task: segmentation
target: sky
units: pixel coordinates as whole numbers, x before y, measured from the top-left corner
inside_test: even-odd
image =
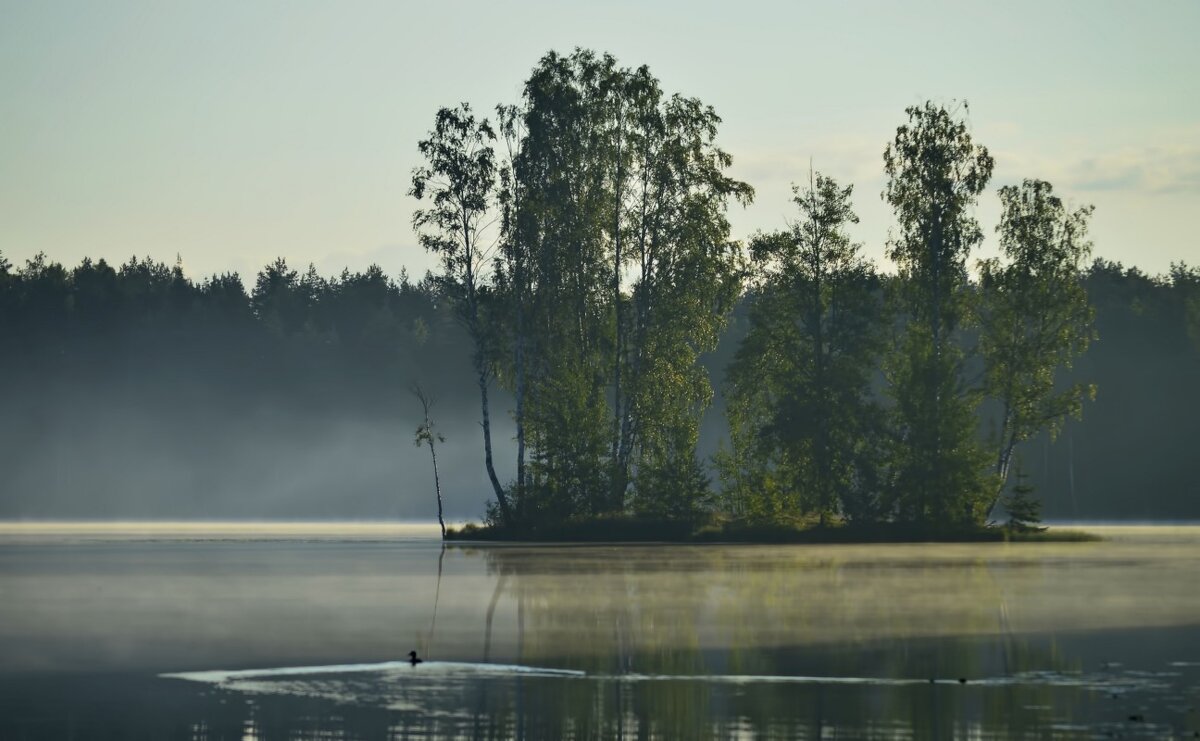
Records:
[[[667,91],[698,97],[723,116],[718,143],[735,157],[731,174],[756,187],[756,202],[731,212],[735,239],[782,227],[792,215],[790,182],[807,180],[809,166],[854,186],[860,222],[852,233],[881,268],[892,217],[883,201],[882,153],[909,105],[967,99],[972,133],[996,158],[995,175],[976,212],[989,238],[975,257],[994,255],[998,187],[1032,177],[1049,180],[1071,205],[1095,204],[1091,234],[1096,255],[1160,274],[1176,261],[1200,262],[1200,243],[1191,225],[1200,205],[1200,3],[1195,0],[1016,2],[561,2],[234,2],[79,2],[0,0],[0,253],[18,265],[40,251],[70,266],[86,255],[120,263],[135,255],[181,263],[193,277],[237,270],[246,281],[277,255],[327,274],[377,263],[388,272],[419,275],[436,263],[418,247],[409,222],[416,202],[407,195],[418,146],[439,108],[467,101],[480,110],[518,101],[523,81],[544,52],[582,47],[613,53],[624,66],[648,65]]]

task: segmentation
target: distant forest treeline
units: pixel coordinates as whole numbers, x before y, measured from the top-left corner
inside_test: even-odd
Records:
[[[377,269],[328,277],[293,270],[280,261],[264,267],[248,293],[239,276],[228,274],[194,282],[174,266],[134,258],[119,267],[88,259],[70,269],[40,256],[15,269],[0,259],[0,392],[5,412],[0,419],[0,515],[11,517],[105,511],[97,507],[45,509],[39,501],[60,485],[75,487],[79,498],[106,496],[89,490],[87,478],[61,482],[37,453],[72,439],[67,456],[84,444],[104,447],[118,418],[92,415],[89,400],[105,398],[108,415],[137,414],[157,418],[163,435],[178,437],[177,456],[200,447],[211,451],[211,466],[223,466],[219,436],[239,437],[238,445],[266,445],[243,429],[247,408],[303,409],[319,422],[346,416],[409,418],[415,415],[406,387],[415,380],[437,391],[443,416],[476,416],[467,339],[431,282],[389,279]],[[1194,452],[1200,429],[1200,271],[1179,265],[1167,275],[1151,276],[1113,262],[1096,259],[1083,274],[1099,337],[1068,374],[1098,385],[1097,397],[1052,445],[1044,436],[1023,446],[1021,457],[1049,517],[1200,518]],[[702,430],[701,450],[710,455],[726,433],[721,379],[748,327],[748,306],[740,301],[717,350],[703,359],[719,391]],[[161,508],[159,513],[215,516],[270,515],[270,510],[237,507],[236,499]],[[397,495],[398,483],[413,480],[394,467],[352,484]],[[108,448],[114,465],[132,470],[149,463],[138,448]],[[345,492],[330,490],[328,514],[343,511]],[[407,430],[398,430],[385,448],[408,446]],[[278,503],[283,515],[295,516],[295,501]],[[355,516],[383,515],[389,510],[353,509]],[[416,493],[432,518],[432,498]],[[169,500],[174,492],[166,488],[151,495]],[[244,490],[237,497],[252,501],[257,493]],[[483,466],[476,457],[458,465]],[[185,468],[178,459],[157,462]]]
[[[312,266],[300,273],[280,258],[261,269],[249,291],[235,272],[193,282],[179,267],[134,257],[118,267],[86,258],[70,269],[39,254],[14,271],[0,256],[0,337],[6,350],[3,362],[6,391],[29,400],[36,421],[39,402],[53,407],[64,394],[114,394],[133,406],[161,404],[164,411],[186,402],[191,392],[215,387],[236,406],[258,397],[315,411],[329,407],[361,414],[394,414],[409,381],[419,379],[452,397],[457,382],[471,379],[461,368],[464,339],[449,310],[431,282],[388,277],[375,265],[362,272],[323,277]]]
[[[984,237],[973,211],[991,178],[995,161],[968,129],[965,105],[913,105],[884,151],[885,192],[897,224],[886,250],[898,272],[882,275],[847,235],[855,216],[852,187],[813,171],[794,189],[795,219],[744,244],[731,239],[727,208],[753,199],[753,188],[726,175],[733,159],[716,145],[720,117],[697,99],[666,94],[646,67],[624,68],[609,56],[578,49],[571,55],[547,54],[531,72],[519,104],[496,107],[494,121],[463,105],[438,111],[412,176],[415,232],[441,266],[421,281],[391,280],[376,268],[329,278],[276,261],[259,272],[249,293],[235,274],[193,282],[177,267],[136,259],[118,267],[88,260],[71,270],[39,256],[16,270],[0,260],[4,392],[8,397],[0,438],[6,476],[22,499],[12,509],[37,512],[38,489],[89,491],[88,472],[62,459],[92,448],[119,471],[158,470],[155,486],[172,487],[172,456],[187,455],[193,511],[205,513],[205,482],[236,456],[261,475],[243,493],[260,514],[274,514],[256,482],[271,481],[275,498],[324,474],[323,513],[338,514],[339,497],[411,483],[411,473],[387,466],[389,448],[404,441],[389,422],[412,417],[411,383],[445,402],[425,424],[470,418],[483,454],[459,455],[449,468],[486,473],[488,520],[519,530],[624,514],[691,521],[712,514],[755,522],[884,521],[947,529],[976,527],[1007,511],[1013,525],[1050,517],[1180,517],[1200,515],[1189,459],[1200,429],[1200,271],[1180,264],[1160,278],[1091,258],[1090,207],[1068,208],[1048,182],[1032,179],[1000,188],[999,258],[979,261],[971,254]],[[334,477],[309,455],[296,462],[271,447],[295,428],[330,428],[344,464]],[[151,453],[103,446],[108,436],[141,442]],[[371,467],[353,465],[360,448],[374,447]],[[120,434],[126,415],[141,420],[138,434]]]
[[[232,273],[194,282],[177,266],[136,258],[118,266],[90,260],[69,268],[39,256],[14,270],[0,262],[0,517],[256,517],[430,517],[424,490],[418,499],[407,464],[418,457],[410,442],[409,421],[416,415],[407,385],[419,381],[438,398],[437,410],[447,418],[466,420],[476,410],[465,390],[472,389],[463,334],[432,286],[385,276],[378,268],[326,278],[275,261],[248,283]],[[460,465],[450,478],[456,489],[478,488],[477,466]],[[454,517],[478,514],[484,495],[472,492],[459,499]]]

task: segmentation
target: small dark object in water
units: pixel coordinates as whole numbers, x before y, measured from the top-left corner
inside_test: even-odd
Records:
[[[935,679],[931,677],[931,678],[928,680],[930,684],[934,684],[935,683]]]
[[[1132,722],[1144,722],[1144,716],[1140,714],[1134,714],[1129,716],[1128,715],[1128,720]]]
[[[416,666],[418,664],[423,662],[423,659],[418,657],[416,651],[409,651],[409,661],[412,666]]]
[[[957,681],[961,684],[966,684],[968,680],[964,677],[960,677]]]

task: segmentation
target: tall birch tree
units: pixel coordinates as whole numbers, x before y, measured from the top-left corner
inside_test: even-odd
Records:
[[[980,350],[985,366],[985,391],[1000,403],[995,462],[996,491],[988,508],[989,514],[1007,483],[1016,446],[1044,429],[1055,436],[1068,416],[1081,414],[1083,401],[1095,393],[1094,385],[1078,382],[1065,387],[1056,384],[1058,372],[1070,368],[1072,361],[1084,352],[1094,337],[1093,312],[1081,279],[1081,270],[1092,249],[1086,233],[1093,207],[1085,206],[1070,211],[1046,181],[1026,180],[1020,185],[1000,188],[1001,219],[997,228],[1002,257],[980,261]]]
[[[419,200],[429,199],[430,206],[414,211],[412,222],[423,248],[439,256],[442,264],[440,283],[444,291],[456,304],[459,316],[473,343],[472,359],[480,396],[486,471],[503,519],[511,523],[512,516],[507,494],[496,474],[493,457],[489,396],[493,373],[489,333],[485,328],[481,305],[487,286],[485,273],[491,266],[491,246],[484,242],[483,233],[495,218],[493,209],[497,182],[497,167],[494,149],[495,133],[487,119],[477,119],[467,103],[453,109],[443,108],[437,113],[434,129],[417,145],[426,163],[413,170],[410,194]]]
[[[899,267],[898,300],[908,321],[885,368],[893,401],[896,433],[892,466],[893,501],[899,518],[922,524],[957,525],[978,523],[984,517],[990,489],[983,474],[983,452],[977,440],[975,412],[979,400],[964,376],[960,332],[970,317],[970,295],[966,266],[970,251],[982,241],[982,232],[971,211],[993,173],[993,160],[986,148],[976,144],[958,112],[930,102],[907,109],[908,122],[900,127],[883,155],[887,180],[884,197],[894,210],[899,232],[888,244],[888,256]]]

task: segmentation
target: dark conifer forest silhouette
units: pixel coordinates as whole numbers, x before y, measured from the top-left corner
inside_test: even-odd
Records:
[[[325,430],[352,419],[371,424],[385,452],[408,447],[417,413],[406,386],[413,377],[438,392],[440,415],[464,419],[465,434],[478,435],[469,342],[431,283],[391,280],[376,270],[321,279],[319,290],[302,287],[300,274],[271,283],[279,265],[266,266],[255,284],[265,289],[256,298],[232,275],[194,281],[168,265],[137,259],[116,267],[86,260],[70,269],[41,256],[0,274],[0,368],[3,396],[0,511],[5,516],[133,516],[119,489],[143,481],[139,469],[174,469],[153,480],[159,488],[136,501],[159,500],[159,516],[329,516],[348,511],[356,516],[387,516],[386,501],[398,496],[420,499],[408,512],[435,514],[429,490],[398,492],[412,478],[390,461],[362,472],[335,471],[327,483],[342,481],[347,488],[320,493],[327,501],[309,509],[284,497],[279,510],[256,505],[264,478],[213,478],[211,491],[194,478],[203,466],[224,467],[237,449],[248,448],[263,469],[296,466],[293,450],[271,459],[272,439],[305,428]],[[1099,337],[1060,379],[1062,385],[1087,381],[1098,388],[1081,421],[1070,421],[1052,444],[1042,432],[1016,450],[1048,518],[1200,517],[1190,451],[1200,432],[1200,271],[1182,265],[1158,277],[1101,258],[1081,271]],[[711,454],[727,433],[723,413],[730,404],[721,384],[749,327],[755,299],[746,296],[736,305],[716,351],[701,358],[718,392],[700,430],[700,455]],[[454,516],[476,515],[486,490],[454,500],[467,503]],[[480,469],[469,481],[484,485],[481,454],[454,462],[455,467]],[[986,404],[979,410],[980,434],[987,434],[997,412]],[[129,431],[130,420],[142,420],[153,429],[139,433]],[[375,500],[355,501],[366,490],[383,492]],[[510,410],[513,396],[500,392],[497,403]],[[516,452],[510,430],[499,447]],[[310,453],[320,453],[328,438],[318,436]]]

